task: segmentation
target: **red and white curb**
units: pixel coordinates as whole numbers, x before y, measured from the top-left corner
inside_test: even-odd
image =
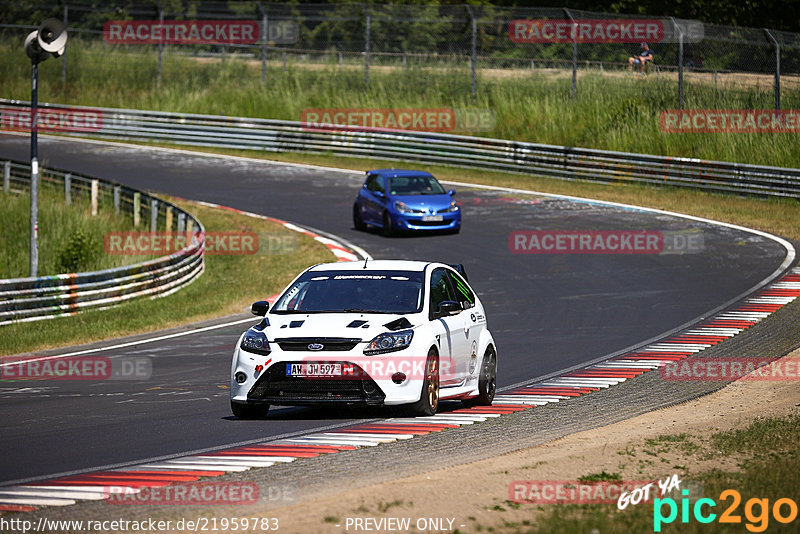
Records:
[[[783,277],[745,299],[743,303],[685,330],[629,353],[537,383],[516,388],[496,396],[493,405],[458,409],[429,417],[413,418],[391,418],[377,422],[361,423],[337,429],[257,444],[120,468],[63,477],[35,483],[0,488],[0,511],[29,511],[41,506],[63,506],[86,500],[102,500],[112,492],[137,493],[143,488],[191,482],[201,479],[289,462],[407,439],[481,422],[538,406],[582,396],[620,383],[657,368],[662,364],[683,359],[722,342],[746,330],[800,296],[800,268],[795,267]]]

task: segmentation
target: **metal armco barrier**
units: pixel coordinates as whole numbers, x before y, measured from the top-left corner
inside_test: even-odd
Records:
[[[196,218],[173,204],[145,193],[103,180],[43,167],[40,171],[43,185],[64,185],[65,201],[69,203],[73,195],[90,193],[93,181],[98,193],[112,198],[115,211],[123,210],[132,214],[144,211],[149,217],[133,217],[144,221],[143,227],[156,232],[159,222],[169,232],[173,216],[177,221],[177,232],[191,234],[187,239],[188,245],[175,253],[136,264],[98,271],[29,278],[6,279],[0,280],[0,326],[11,323],[35,321],[74,314],[87,309],[104,308],[133,298],[147,296],[166,296],[190,283],[204,272],[204,227]],[[30,164],[0,161],[0,169],[9,169],[4,174],[4,189],[8,192],[28,189],[30,185]]]
[[[242,149],[280,152],[298,151],[413,161],[547,176],[570,180],[605,182],[631,182],[766,196],[800,197],[800,170],[685,158],[668,157],[558,146],[438,133],[403,131],[355,131],[343,127],[320,129],[300,122],[107,108],[89,108],[40,104],[40,108],[60,114],[92,112],[97,116],[89,129],[81,120],[82,132],[55,127],[49,131],[68,135]],[[0,99],[0,125],[7,129],[9,123],[1,114],[18,113],[27,107],[27,102]],[[48,131],[40,124],[40,131]]]

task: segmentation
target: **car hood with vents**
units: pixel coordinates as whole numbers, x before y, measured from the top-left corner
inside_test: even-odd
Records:
[[[347,312],[349,313],[269,314],[269,325],[264,330],[269,341],[297,338],[313,339],[326,338],[336,338],[359,339],[366,343],[381,333],[412,328],[414,324],[413,315],[407,316],[399,314],[363,313]]]

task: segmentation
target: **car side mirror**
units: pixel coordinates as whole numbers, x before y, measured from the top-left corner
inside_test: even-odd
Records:
[[[456,191],[452,189],[446,192],[450,196],[454,196],[456,193]]]
[[[375,191],[374,194],[376,197],[381,198],[385,198],[385,194],[381,191]]]
[[[437,312],[437,317],[451,316],[460,313],[463,309],[460,303],[455,301],[443,301],[438,305]]]
[[[257,316],[264,317],[269,309],[269,301],[258,301],[252,304],[251,309],[252,314]]]

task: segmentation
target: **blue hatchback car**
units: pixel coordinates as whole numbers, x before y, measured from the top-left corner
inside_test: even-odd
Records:
[[[384,235],[389,236],[401,231],[440,231],[458,233],[461,226],[461,210],[452,197],[456,194],[454,190],[446,191],[432,174],[421,171],[390,169],[379,169],[366,172],[365,182],[358,194],[353,207],[353,224],[358,229],[364,229],[369,225],[381,228]]]

